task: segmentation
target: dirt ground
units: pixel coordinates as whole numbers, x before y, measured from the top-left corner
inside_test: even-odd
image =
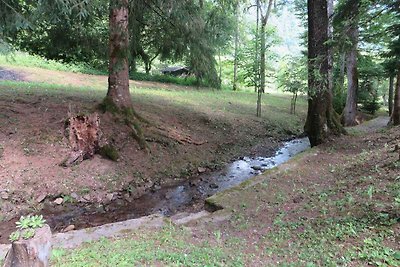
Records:
[[[77,92],[67,89],[58,91],[52,88],[45,89],[24,83],[23,88],[2,86],[0,97],[0,193],[1,221],[7,221],[22,214],[39,212],[45,205],[60,205],[53,202],[60,197],[63,203],[105,203],[111,201],[116,192],[122,192],[131,196],[138,197],[150,190],[156,190],[163,186],[198,175],[199,171],[198,167],[202,167],[201,172],[220,168],[220,166],[236,157],[251,154],[269,154],[278,146],[279,142],[292,136],[284,133],[271,135],[265,122],[244,116],[235,116],[218,112],[198,113],[189,108],[173,105],[166,105],[162,102],[142,103],[135,103],[136,110],[152,124],[143,125],[147,142],[150,147],[150,153],[140,150],[137,143],[130,135],[130,130],[122,123],[116,122],[113,115],[100,113],[101,127],[104,138],[118,150],[120,157],[117,162],[95,155],[93,159],[83,161],[80,165],[67,168],[59,166],[69,153],[69,145],[64,133],[64,125],[68,112],[79,113],[93,112],[104,96],[94,91]],[[45,78],[59,81],[64,79],[66,84],[82,86],[94,79],[103,82],[101,77],[76,74],[66,77],[54,71],[36,69],[32,74],[29,68],[8,68],[8,78],[36,82]],[[175,86],[170,86],[169,90],[175,90]],[[157,83],[153,86],[165,86]]]

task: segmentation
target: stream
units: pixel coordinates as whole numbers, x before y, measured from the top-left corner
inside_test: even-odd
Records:
[[[208,173],[204,173],[193,179],[189,179],[172,186],[164,187],[157,190],[149,191],[139,198],[127,198],[120,195],[115,198],[108,205],[94,204],[87,205],[79,204],[67,204],[62,206],[46,205],[41,212],[50,226],[53,232],[59,232],[70,225],[74,225],[75,229],[79,229],[97,226],[109,223],[132,219],[156,213],[162,214],[166,216],[170,216],[180,212],[196,212],[204,209],[204,200],[210,196],[239,184],[244,181],[256,175],[262,174],[263,171],[277,166],[287,161],[296,155],[310,147],[309,138],[301,138],[283,143],[282,147],[276,151],[274,156],[270,157],[243,157],[228,164],[221,170]],[[10,229],[14,228],[14,222],[10,223]]]

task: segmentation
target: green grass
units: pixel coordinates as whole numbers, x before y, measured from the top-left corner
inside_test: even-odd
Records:
[[[191,239],[191,233],[183,228],[174,227],[171,223],[162,229],[154,232],[146,231],[139,231],[128,234],[126,238],[112,240],[104,239],[84,245],[77,249],[73,250],[62,250],[58,249],[54,250],[51,262],[51,266],[75,267],[82,266],[169,266],[243,266],[243,264],[240,253],[227,253],[223,247],[217,242],[212,245],[206,242],[197,244],[192,244],[187,241]]]
[[[0,54],[0,65],[7,66],[7,65],[12,66],[35,67],[51,70],[55,70],[79,73],[98,75],[107,75],[107,71],[96,69],[85,63],[68,63],[57,60],[52,60],[39,56],[17,51],[17,52],[5,54]],[[138,72],[130,74],[130,78],[134,80],[167,83],[185,86],[195,86],[208,87],[208,84],[204,82],[197,83],[196,79],[193,77],[184,78],[167,75],[157,74],[149,74]]]
[[[21,52],[13,52],[15,53],[10,53],[6,55],[0,53],[0,65],[6,66],[9,65],[14,66],[35,67],[52,70],[56,70],[63,71],[84,73],[88,74],[103,75],[107,74],[103,71],[100,71],[93,68],[86,64],[82,63],[67,63],[60,61],[55,60],[51,60],[41,57],[37,55],[32,55],[27,53]]]
[[[206,113],[215,115],[223,119],[227,115],[240,118],[247,118],[250,120],[258,120],[255,116],[256,94],[244,91],[240,92],[208,90],[209,89],[195,90],[169,90],[153,88],[138,88],[132,87],[131,91],[133,98],[134,104],[146,105],[150,103],[155,105],[173,107],[191,112]],[[267,126],[266,132],[272,132],[282,135],[301,134],[304,121],[306,109],[306,103],[303,99],[298,101],[298,112],[295,116],[289,113],[290,101],[290,95],[279,93],[270,93],[263,96],[262,108],[263,108],[261,121]],[[6,94],[11,99],[19,94],[23,96],[31,95],[38,96],[49,96],[57,98],[61,101],[66,101],[68,96],[78,96],[83,99],[100,101],[106,96],[106,90],[103,86],[94,84],[90,87],[78,87],[59,85],[54,84],[8,81],[0,81],[0,86],[2,89],[2,94]]]

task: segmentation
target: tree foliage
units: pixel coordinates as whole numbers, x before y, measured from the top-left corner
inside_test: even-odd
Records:
[[[142,62],[147,73],[151,71],[153,61],[157,58],[163,61],[183,62],[189,65],[198,80],[204,79],[214,86],[219,86],[220,82],[216,70],[215,54],[229,44],[234,33],[234,8],[236,1],[195,1],[175,0],[171,1],[151,0],[130,1],[130,19],[129,23],[130,39],[130,60],[131,70],[135,71],[138,61]],[[0,40],[4,43],[11,44],[17,48],[49,58],[62,60],[67,62],[76,61],[84,62],[104,70],[107,66],[107,58],[108,18],[107,13],[109,1],[105,0],[96,0],[92,1],[82,0],[29,1],[1,0],[0,5],[1,24],[0,33]]]
[[[303,56],[292,56],[287,58],[283,63],[283,65],[278,73],[277,79],[278,87],[282,89],[283,91],[292,93],[292,97],[290,111],[291,113],[295,113],[296,107],[296,103],[298,95],[302,94],[307,92],[307,59]]]
[[[238,53],[239,65],[238,81],[239,81],[250,87],[260,87],[260,62],[261,58],[257,56],[257,62],[255,59],[255,44],[257,36],[254,25],[247,33],[247,39],[245,39],[244,44],[240,48]],[[266,62],[266,77],[273,77],[276,70],[275,66],[278,56],[275,51],[270,50],[273,46],[280,43],[280,40],[274,27],[271,26],[266,28],[266,37],[265,48],[266,54],[265,58]]]

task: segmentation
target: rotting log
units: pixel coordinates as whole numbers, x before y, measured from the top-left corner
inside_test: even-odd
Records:
[[[50,257],[51,251],[51,244],[52,234],[49,226],[45,225],[41,228],[37,229],[33,238],[26,240],[20,240],[13,242],[11,247],[6,256],[4,262],[3,267],[45,267],[49,266],[48,261]]]
[[[67,167],[78,164],[85,159],[92,158],[96,152],[98,152],[100,145],[99,145],[101,136],[100,125],[100,119],[98,113],[93,113],[88,115],[79,115],[71,117],[66,121],[65,126],[65,132],[70,144],[71,151],[67,158],[63,161],[62,166]]]

